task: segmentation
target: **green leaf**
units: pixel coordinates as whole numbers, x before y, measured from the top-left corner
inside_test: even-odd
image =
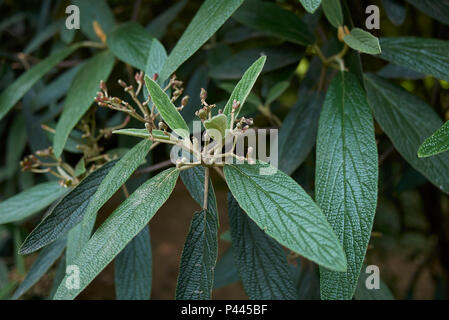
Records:
[[[80,70],[75,77],[69,90],[66,97],[63,111],[56,127],[55,137],[53,143],[55,157],[60,157],[67,139],[71,131],[90,107],[99,89],[99,84],[101,80],[106,81],[113,68],[114,62],[114,56],[108,51],[96,55],[87,62]]]
[[[355,75],[345,72],[340,72],[333,80],[328,88],[319,122],[316,152],[316,161],[315,190],[316,200],[343,246],[348,264],[348,271],[343,273],[320,268],[321,299],[352,299],[370,238],[377,202],[378,159],[372,115],[364,91]]]
[[[172,192],[176,183],[179,173],[178,169],[170,168],[160,173],[143,184],[120,205],[96,231],[73,263],[83,270],[80,274],[80,288],[69,290],[64,284],[67,278],[65,278],[55,294],[54,299],[59,300],[63,300],[74,299],[125,247],[148,223],[157,211],[166,201]]]
[[[23,281],[14,293],[11,299],[17,299],[21,296],[33,286],[47,271],[61,255],[66,245],[66,239],[67,238],[63,237],[42,250]]]
[[[340,0],[322,0],[322,8],[325,15],[330,24],[336,28],[340,27],[338,26],[343,26],[344,22],[342,7],[341,8]]]
[[[224,114],[218,114],[213,117],[204,121],[203,124],[206,129],[207,132],[210,137],[215,140],[219,139],[221,140],[225,138],[226,130],[227,128],[228,130],[228,119],[226,115]]]
[[[449,120],[443,126],[436,131],[433,135],[426,139],[420,147],[418,151],[418,157],[427,157],[435,155],[449,150]]]
[[[149,52],[147,59],[146,65],[144,70],[145,74],[151,78],[156,74],[160,74],[161,71],[166,61],[167,57],[167,53],[164,47],[157,39],[153,39]],[[146,86],[145,85],[143,91],[145,99],[147,99],[149,94]],[[161,84],[165,82],[159,77],[157,82]],[[153,104],[150,100],[148,107],[151,108]]]
[[[176,300],[207,300],[211,299],[214,280],[214,271],[216,263],[218,250],[217,232],[218,226],[218,218],[216,213],[213,213],[208,210],[203,210],[194,214],[181,257],[180,268],[176,290]]]
[[[153,39],[149,52],[144,70],[146,75],[150,77],[157,73],[158,74],[160,73],[164,65],[167,58],[167,54],[164,47],[157,39]]]
[[[44,88],[38,92],[32,101],[32,107],[33,111],[39,110],[43,107],[51,104],[56,102],[65,95],[69,88],[71,84],[74,77],[80,69],[85,63],[81,63],[71,68],[64,72],[55,79]]]
[[[446,0],[441,1],[427,0],[406,0],[411,4],[426,14],[444,24],[449,25],[449,4]]]
[[[292,108],[285,118],[279,133],[279,169],[289,175],[290,175],[299,167],[309,154],[315,144],[318,125],[318,121],[324,96],[317,92],[300,98],[299,100]]]
[[[136,129],[130,128],[128,129],[124,129],[114,130],[113,133],[115,134],[119,134],[137,137],[145,139],[147,139],[151,136],[156,137],[154,138],[161,139],[170,140],[170,136],[167,136],[163,131],[159,130],[152,130],[152,134],[150,135],[147,129]]]
[[[54,66],[74,52],[79,46],[79,44],[77,44],[61,50],[53,54],[28,70],[19,77],[16,81],[0,94],[0,119],[2,119],[7,113],[25,94],[35,83],[54,67]]]
[[[239,206],[236,200],[229,193],[228,198],[228,209],[232,242],[232,246],[236,265],[239,271],[245,291],[250,299],[261,300],[291,300],[295,299],[296,291],[290,274],[286,255],[281,245],[266,234],[253,222]]]
[[[145,226],[126,246],[121,253],[116,256],[114,268],[116,299],[121,300],[146,300],[150,299],[152,282],[152,255],[149,228]]]
[[[359,279],[356,290],[353,297],[357,300],[394,300],[394,297],[390,290],[384,281],[380,277],[379,281],[379,285],[380,285],[379,289],[367,289],[366,284],[367,277],[371,274],[369,273],[362,272]],[[363,265],[362,269],[366,269],[366,265]]]
[[[81,30],[89,39],[94,41],[98,41],[99,39],[94,30],[93,26],[93,22],[97,21],[103,31],[107,35],[113,29],[115,24],[114,15],[112,11],[109,7],[106,0],[98,0],[94,1],[88,0],[73,0],[72,3],[78,6],[80,10],[80,24]]]
[[[75,176],[78,177],[81,175],[82,175],[87,172],[85,165],[85,161],[84,157],[79,160],[74,169],[75,171]]]
[[[152,43],[154,39],[147,30],[140,25],[134,22],[128,22],[116,28],[107,38],[107,44],[109,49],[116,57],[124,62],[129,64],[134,67],[145,71],[148,56],[151,51]]]
[[[346,44],[351,48],[359,51],[363,53],[371,54],[375,55],[381,53],[381,48],[379,44],[379,39],[370,33],[363,30],[359,28],[353,28],[350,34],[345,36],[343,39]]]
[[[82,220],[91,198],[106,174],[115,165],[116,161],[111,161],[89,175],[83,180],[61,200],[57,204],[46,218],[42,220],[38,226],[31,232],[25,240],[20,249],[20,254],[28,254],[41,248],[56,240],[65,234]]]
[[[44,43],[56,34],[64,24],[64,20],[58,20],[46,26],[43,30],[42,30],[37,33],[35,37],[31,40],[23,50],[24,54],[30,54],[34,51],[38,49]]]
[[[400,66],[390,63],[389,63],[381,69],[380,70],[376,72],[376,74],[384,78],[391,79],[407,79],[414,80],[423,79],[425,76],[421,73],[412,70],[406,67]]]
[[[192,197],[200,206],[202,208],[204,200],[204,189],[205,173],[205,169],[202,165],[185,170],[181,171],[180,175],[183,183],[186,187]],[[208,210],[218,216],[218,212],[216,198],[211,179],[209,179],[208,202]]]
[[[263,1],[253,0],[247,0],[232,17],[244,25],[282,39],[301,45],[308,45],[313,44],[315,40],[314,36],[310,31],[306,24],[297,16],[293,12],[284,9],[276,4]]]
[[[427,75],[431,75],[437,78],[449,81],[449,43],[446,41],[426,38],[408,37],[391,37],[387,38],[380,38],[380,44],[382,48],[382,53],[379,57],[398,65],[404,66]]]
[[[163,68],[160,75],[162,82],[166,79],[174,72],[206,42],[225,22],[244,1],[245,0],[205,0],[185,31],[174,47],[167,59],[166,63]]]
[[[69,191],[69,189],[60,186],[57,181],[52,181],[39,184],[2,202],[0,202],[0,224],[4,224],[19,221],[28,217],[50,205],[50,204]]]
[[[281,81],[271,88],[267,95],[266,101],[265,103],[266,105],[270,105],[272,103],[277,99],[287,90],[290,85],[290,82],[288,81]]]
[[[27,135],[25,122],[23,116],[19,112],[14,118],[8,132],[6,151],[6,163],[4,169],[0,171],[0,182],[4,179],[9,179],[14,176],[14,175],[19,168],[21,158],[27,144]]]
[[[393,24],[397,26],[401,25],[404,21],[406,17],[406,10],[405,5],[402,1],[398,0],[382,0],[382,4],[389,19]],[[435,3],[435,0],[431,2]]]
[[[155,37],[159,39],[162,39],[166,32],[168,25],[175,19],[185,6],[188,0],[182,0],[175,3],[161,14],[154,19],[147,25],[146,29]]]
[[[319,6],[320,6],[321,2],[321,0],[299,0],[305,9],[310,13],[314,13]]]
[[[66,273],[66,260],[64,256],[65,255],[63,255],[60,260],[57,267],[53,280],[51,291],[48,297],[48,301],[49,300],[53,299],[54,294],[56,290],[61,283]]]
[[[425,176],[427,179],[445,193],[449,193],[449,153],[443,153],[427,159],[422,159],[418,158],[417,153],[418,149],[425,139],[431,135],[443,125],[443,122],[431,107],[415,96],[409,93],[400,87],[382,79],[374,75],[369,74],[365,76],[365,86],[367,91],[368,101],[374,112],[375,119],[390,139],[395,148],[410,165]]]
[[[229,124],[231,119],[230,117],[232,110],[232,105],[234,100],[239,101],[241,106],[236,110],[234,115],[235,119],[236,119],[244,104],[246,99],[250,93],[256,81],[264,66],[266,60],[266,56],[262,56],[256,61],[247,69],[245,73],[241,79],[237,84],[234,89],[222,113],[229,117],[228,118]]]
[[[334,270],[346,271],[346,260],[341,246],[337,238],[322,212],[307,193],[290,177],[273,167],[261,162],[255,164],[230,164],[224,166],[224,172],[228,186],[240,206],[259,227],[280,243],[295,252],[319,264]]]
[[[148,140],[144,140],[137,144],[122,157],[116,163],[109,172],[108,171],[93,195],[84,213],[87,218],[83,220],[88,222],[94,220],[97,213],[100,209],[120,188],[131,176],[140,165],[145,162],[146,157],[149,152],[152,145],[152,142]]]
[[[303,54],[302,52],[297,50],[290,45],[281,45],[283,46],[271,47],[261,47],[244,50],[232,55],[228,55],[222,60],[211,66],[209,73],[211,78],[227,80],[240,79],[243,75],[245,70],[256,60],[262,56],[266,56],[266,62],[263,67],[262,73],[266,73],[271,71],[278,70],[286,66],[297,63],[301,58]]]
[[[67,240],[66,259],[66,265],[72,265],[72,263],[85,245],[88,241],[92,233],[96,219],[96,215],[84,215],[83,219],[74,227],[68,232]]]
[[[214,281],[214,290],[228,285],[229,284],[236,282],[240,280],[240,276],[237,269],[234,261],[234,257],[232,247],[230,247],[222,256],[218,261],[215,268]]]
[[[185,139],[189,139],[190,136],[189,129],[185,121],[167,95],[154,80],[151,79],[147,76],[145,76],[145,82],[150,95],[153,102],[157,108],[162,118],[173,131],[178,135]]]

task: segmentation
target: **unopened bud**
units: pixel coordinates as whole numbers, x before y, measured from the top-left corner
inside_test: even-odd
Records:
[[[200,97],[202,101],[205,101],[207,98],[207,91],[203,88],[201,88],[201,90]]]
[[[121,87],[126,88],[127,86],[127,84],[123,81],[120,79],[119,78],[118,83]]]
[[[168,127],[167,126],[164,122],[163,123],[162,121],[158,123],[158,126],[159,130],[163,130],[166,131]]]
[[[341,42],[343,42],[343,37],[344,39],[345,34],[343,26],[339,26],[338,29],[338,40]]]
[[[143,73],[141,70],[140,72],[135,74],[135,78],[134,76],[136,82],[139,83],[143,83]]]
[[[107,91],[107,87],[105,82],[102,80],[100,82],[100,86],[101,90],[106,91]]]
[[[207,117],[207,111],[202,108],[203,109],[198,110],[196,113],[196,114],[201,120],[205,120]]]
[[[181,105],[184,107],[188,104],[189,98],[189,96],[184,96],[181,101]]]
[[[240,102],[236,100],[233,100],[232,108],[234,111],[238,109],[240,106]]]
[[[112,99],[112,103],[117,104],[121,104],[122,100],[121,99],[117,97],[113,97]]]

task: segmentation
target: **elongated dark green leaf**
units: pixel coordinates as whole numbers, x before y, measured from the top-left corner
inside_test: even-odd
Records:
[[[90,238],[96,219],[96,215],[84,215],[83,219],[74,227],[69,231],[67,237],[66,260],[66,265],[72,265],[72,263]]]
[[[160,75],[162,82],[166,79],[175,71],[205,43],[224,23],[245,0],[206,0],[201,6],[178,42],[169,55]]]
[[[148,56],[150,51],[153,39],[154,39],[146,29],[140,25],[134,22],[130,22],[122,25],[115,29],[107,38],[108,47],[116,57],[134,67],[145,71]]]
[[[418,150],[418,157],[427,157],[435,155],[449,150],[449,120],[431,136],[425,140]]]
[[[365,84],[367,91],[368,101],[373,111],[376,120],[390,139],[394,146],[406,161],[414,168],[421,173],[432,183],[445,193],[449,193],[449,153],[443,153],[427,159],[419,159],[417,155],[417,151],[425,139],[431,135],[443,125],[443,122],[431,107],[415,96],[409,93],[400,87],[373,75],[370,74],[365,76]]]
[[[167,54],[164,47],[157,39],[153,39],[150,48],[146,63],[144,70],[146,75],[150,77],[157,73],[158,74],[160,73],[164,65],[167,58]]]
[[[346,261],[343,250],[323,213],[306,192],[292,179],[284,173],[271,166],[261,162],[254,164],[230,164],[224,166],[224,172],[228,186],[240,206],[259,227],[280,243],[297,253],[319,264],[335,270],[346,271]]]
[[[85,216],[95,216],[98,211],[119,189],[128,179],[139,166],[144,162],[146,157],[150,150],[152,143],[150,140],[143,140],[137,144],[122,157],[109,171],[99,185],[97,191],[93,195],[90,202],[85,211]]]
[[[187,2],[187,0],[182,0],[175,3],[169,8],[150,22],[146,28],[150,33],[150,34],[159,39],[162,39],[166,32],[168,25],[176,18]]]
[[[113,132],[114,134],[118,134],[132,136],[144,139],[146,139],[150,137],[150,135],[147,129],[138,129],[130,128],[128,129],[124,129],[114,130]],[[163,131],[159,130],[152,130],[152,132],[151,136],[155,137],[155,138],[167,140],[174,139],[171,137],[166,135]]]
[[[47,271],[59,257],[62,253],[66,245],[66,239],[67,238],[63,237],[42,250],[23,281],[13,294],[12,299],[17,299],[32,287]]]
[[[271,35],[284,39],[288,41],[302,45],[307,45],[312,44],[315,40],[313,35],[310,31],[307,26],[300,18],[290,11],[283,9],[277,4],[264,1],[252,0],[247,0],[236,12],[233,16],[234,19],[247,26],[264,32]]]
[[[14,119],[9,129],[7,141],[6,152],[6,163],[5,167],[0,170],[0,181],[11,178],[16,172],[19,168],[21,158],[27,143],[27,138],[26,125],[22,114],[17,114]]]
[[[0,203],[0,224],[2,224],[19,221],[28,217],[38,212],[46,207],[70,190],[70,189],[62,187],[55,181],[52,182],[47,182],[39,184]]]
[[[344,42],[351,48],[360,52],[369,54],[376,55],[381,53],[381,48],[379,44],[379,39],[370,33],[363,30],[359,28],[353,28],[350,33],[343,38]]]
[[[245,70],[251,66],[254,62],[262,56],[266,56],[266,62],[261,72],[264,73],[280,69],[283,67],[297,63],[302,57],[303,53],[288,45],[282,45],[284,46],[270,47],[263,47],[250,49],[241,51],[233,55],[226,56],[224,60],[211,66],[209,73],[212,78],[219,79],[224,79],[228,80],[241,78],[243,75]]]
[[[180,175],[183,183],[185,185],[193,199],[202,207],[204,200],[204,189],[205,173],[205,169],[202,165],[185,170],[181,171]],[[208,203],[208,210],[218,216],[218,212],[216,198],[212,183],[212,182],[209,178]]]
[[[148,300],[151,294],[152,276],[152,255],[149,228],[146,227],[136,235],[126,246],[121,253],[116,256],[114,269],[115,275],[115,281],[116,299],[121,300]]]
[[[235,112],[234,116],[236,119],[238,115],[243,106],[246,99],[250,93],[258,77],[262,70],[266,60],[266,56],[262,56],[256,61],[247,70],[241,79],[237,84],[223,110],[223,114],[227,115],[230,123],[230,115],[232,111],[232,105],[234,100],[238,101],[240,102],[240,106]]]
[[[116,161],[111,161],[89,175],[60,201],[51,212],[28,236],[20,249],[20,254],[28,254],[37,250],[45,246],[59,238],[65,234],[83,219],[86,209],[94,193],[109,170],[115,165]]]
[[[417,72],[406,67],[400,66],[390,63],[384,67],[377,72],[376,74],[384,78],[391,79],[408,79],[413,80],[422,79],[426,76],[419,72]]]
[[[382,0],[382,4],[389,19],[393,24],[397,26],[401,25],[404,21],[406,16],[406,10],[405,5],[402,1],[398,0]]]
[[[58,20],[50,24],[44,29],[40,32],[37,33],[35,37],[31,40],[23,50],[24,53],[29,54],[36,50],[37,49],[45,42],[56,34],[60,29],[63,26],[64,22],[63,20]]]
[[[148,223],[157,211],[165,202],[172,192],[176,183],[179,173],[178,169],[170,168],[160,173],[143,184],[120,205],[97,230],[77,257],[73,264],[77,265],[82,272],[80,274],[80,287],[77,289],[68,289],[65,285],[65,280],[63,280],[54,297],[57,300],[61,300],[74,299],[125,247]]]
[[[81,68],[83,64],[80,64],[76,66],[69,69],[63,73],[54,80],[44,88],[36,94],[32,101],[32,107],[33,111],[39,110],[42,107],[50,104],[55,102],[64,96],[68,90],[71,84],[74,77]]]
[[[230,247],[222,256],[218,261],[215,268],[214,281],[214,290],[228,285],[229,284],[236,282],[240,280],[240,276],[236,267],[232,247]]]
[[[380,285],[379,289],[367,289],[366,284],[367,277],[371,274],[362,272],[359,279],[356,290],[353,297],[357,300],[394,300],[394,297],[390,290],[384,281],[380,277],[379,281],[379,285]],[[366,265],[363,266],[366,267]]]
[[[181,300],[207,300],[211,298],[214,280],[214,273],[217,257],[218,243],[217,239],[218,219],[217,214],[213,213],[208,210],[203,210],[194,214],[188,235],[184,245],[180,264],[180,268],[176,291],[176,299]]]
[[[54,67],[54,66],[74,52],[80,45],[72,45],[53,54],[28,70],[24,73],[10,86],[0,94],[0,119],[2,119],[5,115],[24,95],[35,83]]]
[[[449,2],[446,0],[435,1],[433,0],[406,0],[411,4],[428,15],[445,24],[449,26]]]
[[[114,17],[113,13],[109,7],[106,0],[98,0],[94,1],[88,0],[73,0],[72,3],[78,6],[80,10],[80,23],[81,31],[91,40],[98,41],[99,39],[94,30],[93,26],[93,22],[97,21],[103,31],[106,35],[113,29],[115,24]]]
[[[320,6],[321,2],[321,0],[299,0],[305,9],[310,13],[314,13],[316,9]]]
[[[51,291],[48,297],[48,301],[49,300],[53,299],[54,294],[59,286],[66,273],[66,260],[64,255],[63,255],[60,260],[57,267],[53,281]]]
[[[326,299],[352,299],[369,241],[376,208],[377,198],[378,157],[374,133],[373,119],[363,90],[355,75],[346,72],[337,74],[328,89],[320,118],[317,138],[315,192],[317,202],[324,213],[343,246],[348,264],[348,272],[335,272],[320,267],[321,298]]]
[[[290,85],[290,82],[288,81],[282,81],[273,86],[267,94],[266,100],[264,104],[269,105],[277,99],[287,90]]]
[[[379,57],[398,65],[404,66],[427,75],[431,75],[437,78],[449,81],[449,43],[446,41],[426,38],[408,37],[393,37],[389,38],[380,38],[380,44],[382,49],[382,53]]]
[[[189,139],[189,129],[185,121],[167,95],[154,80],[151,79],[147,76],[145,76],[145,82],[153,102],[157,108],[160,114],[163,119],[172,130],[177,134],[185,139]]]
[[[115,58],[108,50],[92,58],[82,67],[73,80],[72,84],[68,92],[62,114],[57,124],[55,136],[53,143],[55,157],[60,156],[69,135],[71,131],[89,108],[94,100],[96,93],[99,89],[99,84],[101,80],[106,81],[113,67]]]
[[[296,292],[292,279],[290,276],[286,255],[281,245],[270,237],[253,222],[240,207],[236,200],[229,193],[228,198],[228,209],[233,250],[236,264],[245,290],[250,299],[261,300],[290,300],[295,298]]]
[[[3,258],[0,258],[0,291],[7,285],[9,281],[8,278],[8,269],[6,264]]]
[[[316,137],[318,126],[318,121],[324,96],[319,93],[313,93],[306,96],[302,96],[287,115],[283,122],[282,126],[279,132],[279,169],[289,175],[293,173],[301,164],[310,152],[315,144]]]
[[[343,19],[343,13],[342,8],[340,2],[340,0],[322,0],[322,5],[323,11],[327,19],[330,23],[330,24],[336,28],[343,25],[344,20]]]

